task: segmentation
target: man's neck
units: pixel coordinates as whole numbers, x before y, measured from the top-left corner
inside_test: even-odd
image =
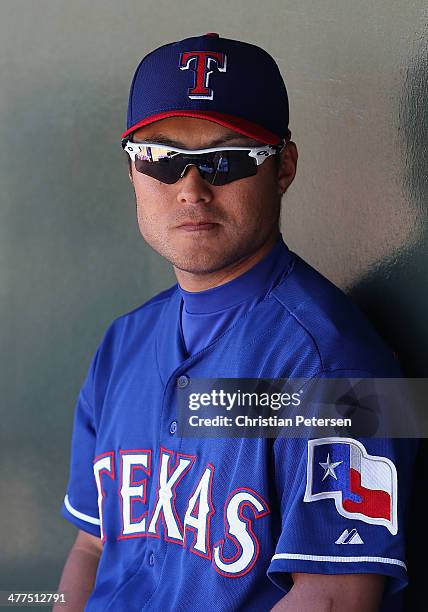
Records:
[[[203,291],[212,288],[222,285],[236,278],[249,270],[268,254],[275,244],[279,234],[277,233],[271,236],[257,251],[246,257],[228,266],[217,271],[205,274],[196,274],[178,269],[179,268],[173,267],[180,287],[186,291],[195,292]]]

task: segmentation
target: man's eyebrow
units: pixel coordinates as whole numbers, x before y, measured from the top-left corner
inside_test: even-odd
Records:
[[[132,138],[135,143],[155,143],[173,147],[176,148],[188,149],[187,145],[181,141],[172,139],[161,133],[151,135],[149,138],[141,139]],[[212,148],[224,145],[232,141],[242,140],[247,137],[235,133],[231,133],[214,140],[200,147],[202,149]],[[248,138],[245,142],[238,142],[235,146],[245,146],[252,147],[263,146],[262,144],[254,140],[248,142]]]

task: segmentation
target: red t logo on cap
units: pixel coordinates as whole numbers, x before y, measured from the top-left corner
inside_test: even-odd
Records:
[[[192,69],[195,74],[195,82],[194,87],[188,89],[188,96],[192,99],[208,99],[212,100],[214,97],[214,93],[212,89],[208,87],[209,82],[209,78],[213,71],[212,67],[216,64],[218,71],[222,72],[226,72],[226,54],[221,52],[209,51],[194,51],[190,52],[183,52],[180,56],[179,66],[181,70],[185,70]]]

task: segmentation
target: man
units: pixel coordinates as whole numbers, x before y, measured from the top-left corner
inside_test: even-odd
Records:
[[[71,609],[104,610],[212,610],[375,611],[382,601],[391,610],[390,596],[407,584],[403,545],[403,514],[407,493],[396,485],[408,477],[413,457],[400,455],[391,441],[275,439],[241,437],[208,439],[180,436],[176,394],[198,378],[386,377],[400,375],[394,359],[371,327],[343,293],[286,247],[279,230],[281,199],[295,177],[298,153],[288,128],[288,97],[275,61],[260,47],[208,34],[165,45],[143,58],[132,81],[123,147],[129,155],[129,175],[135,191],[139,229],[146,242],[173,265],[179,283],[118,320],[108,329],[94,357],[76,406],[70,478],[62,512],[80,531],[67,561],[59,589],[66,592]],[[371,484],[354,481],[338,490],[352,456],[371,468]]]

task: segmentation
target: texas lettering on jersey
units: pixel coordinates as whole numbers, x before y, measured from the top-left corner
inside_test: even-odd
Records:
[[[241,487],[231,491],[224,503],[224,538],[214,543],[210,543],[210,525],[212,517],[216,512],[212,499],[212,486],[215,470],[212,464],[207,464],[198,479],[188,500],[184,516],[178,516],[175,505],[176,497],[180,490],[180,483],[192,469],[196,460],[195,456],[171,451],[161,447],[156,476],[152,467],[152,451],[148,449],[136,449],[105,452],[94,459],[94,473],[98,491],[98,503],[102,543],[106,541],[104,522],[106,497],[104,478],[118,481],[117,498],[113,501],[120,504],[121,523],[118,527],[117,539],[144,537],[161,538],[161,531],[164,540],[187,548],[192,553],[210,560],[218,573],[226,577],[240,577],[251,570],[259,555],[259,542],[253,530],[253,521],[260,519],[270,513],[269,505],[258,493],[248,487]],[[148,508],[146,504],[148,481],[150,477],[157,477],[157,486],[152,507]],[[235,553],[229,557],[225,552],[227,540],[228,551],[231,544]],[[244,516],[244,507],[249,509]]]

